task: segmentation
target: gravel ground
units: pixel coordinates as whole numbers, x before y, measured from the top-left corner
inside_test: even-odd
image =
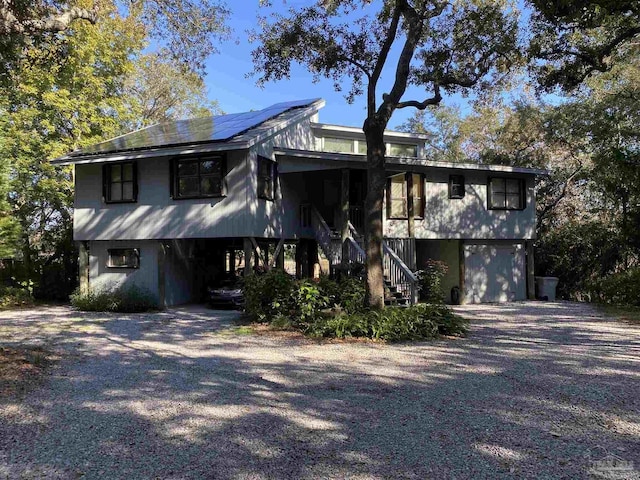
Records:
[[[232,325],[237,314],[194,307],[141,315],[80,314],[62,306],[0,313],[0,345],[41,345],[64,356],[43,385],[20,398],[0,400],[0,478],[101,479],[426,478],[564,478],[640,478],[640,328],[608,319],[584,304],[527,302],[511,304],[456,307],[458,312],[472,319],[469,337],[414,344],[320,343],[289,336],[244,334]]]

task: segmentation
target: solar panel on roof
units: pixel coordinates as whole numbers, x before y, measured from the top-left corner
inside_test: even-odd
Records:
[[[296,101],[278,103],[258,111],[215,116],[206,118],[182,120],[157,124],[83,149],[72,153],[72,156],[134,150],[190,144],[226,141],[271,119],[289,110],[308,106],[320,99],[309,99]]]

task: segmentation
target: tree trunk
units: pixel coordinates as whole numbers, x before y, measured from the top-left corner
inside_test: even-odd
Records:
[[[384,127],[377,126],[367,121],[364,129],[367,142],[367,159],[368,167],[367,182],[368,186],[365,207],[365,233],[366,267],[367,290],[366,301],[371,308],[378,309],[384,308],[384,275],[382,259],[383,219],[383,202],[386,179],[385,166],[385,147],[383,134]]]

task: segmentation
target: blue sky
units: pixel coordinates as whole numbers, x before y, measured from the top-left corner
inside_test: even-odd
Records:
[[[290,80],[269,83],[263,88],[256,86],[256,77],[245,78],[252,69],[251,53],[253,46],[249,43],[246,31],[255,26],[258,12],[258,0],[245,0],[231,4],[232,13],[228,25],[233,30],[232,39],[223,43],[220,47],[220,53],[212,56],[207,63],[207,74],[206,81],[209,97],[218,101],[222,109],[228,113],[232,113],[262,108],[278,102],[317,97],[326,99],[326,105],[320,112],[320,122],[361,127],[366,114],[366,103],[364,97],[360,97],[351,105],[347,104],[343,94],[335,91],[331,82],[324,79],[314,85],[312,77],[304,67],[297,66],[293,69]],[[389,128],[395,128],[412,115],[414,109],[409,108],[396,111],[389,124]],[[413,99],[422,100],[429,95],[423,90],[414,88],[408,92]],[[378,96],[391,85],[392,78],[388,75],[381,80]],[[460,98],[444,99],[446,104],[455,104],[464,108],[464,100]],[[289,0],[288,5],[305,3],[298,0]],[[275,6],[282,0],[275,0]]]

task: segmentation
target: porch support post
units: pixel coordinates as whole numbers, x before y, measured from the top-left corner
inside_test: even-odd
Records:
[[[303,278],[306,276],[307,266],[308,268],[307,259],[307,243],[305,239],[300,239],[296,246],[296,276],[299,278]]]
[[[525,240],[526,256],[526,261],[527,283],[527,297],[530,301],[535,299],[535,290],[534,253],[533,240]]]
[[[166,264],[167,248],[164,243],[165,242],[160,242],[157,254],[158,282],[158,305],[160,309],[166,308]]]
[[[281,238],[278,243],[274,251],[273,259],[271,261],[270,266],[277,268],[284,269],[284,238]]]
[[[82,241],[78,243],[79,251],[79,285],[80,291],[82,295],[87,295],[89,292],[90,269],[89,256],[89,241]]]
[[[276,257],[276,268],[283,270],[284,270],[285,266],[285,253],[284,244],[283,247],[280,251]]]
[[[464,304],[466,296],[465,293],[465,265],[464,244],[464,240],[459,240],[459,274],[460,301],[461,304]]]
[[[316,240],[308,240],[307,249],[307,255],[308,263],[307,268],[309,277],[314,277],[315,271],[315,264],[319,263],[318,252],[318,244]]]
[[[408,225],[408,237],[415,237],[415,220],[414,193],[413,176],[412,172],[405,172],[405,176],[407,187],[407,203]]]
[[[246,276],[250,275],[253,271],[253,264],[254,266],[253,257],[253,246],[250,239],[245,237],[243,239],[244,261],[245,262],[244,267],[244,275]]]
[[[343,268],[347,266],[350,260],[349,255],[349,247],[347,239],[349,238],[350,234],[349,228],[350,210],[350,200],[349,196],[350,184],[350,169],[342,169],[341,182],[341,243],[342,249],[341,264]]]

